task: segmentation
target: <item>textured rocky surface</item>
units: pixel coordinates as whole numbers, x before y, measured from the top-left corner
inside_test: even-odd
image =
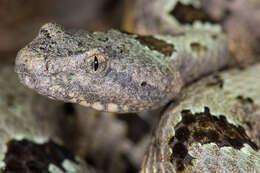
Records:
[[[260,65],[259,64],[243,69],[236,69],[211,76],[195,83],[185,89],[178,103],[173,103],[168,109],[162,117],[156,131],[155,136],[143,163],[142,173],[167,172],[216,172],[220,173],[229,172],[260,172],[260,155],[258,148],[260,141],[258,133],[260,129],[256,122],[259,122],[260,96],[259,90],[260,86],[259,79]]]

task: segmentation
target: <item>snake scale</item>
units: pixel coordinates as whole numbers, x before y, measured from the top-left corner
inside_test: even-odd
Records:
[[[259,89],[260,85],[259,80],[260,65],[259,64],[243,70],[235,69],[228,72],[223,72],[200,81],[186,88],[183,93],[178,103],[171,105],[161,119],[152,142],[143,164],[143,173],[158,172],[194,172],[198,173],[203,172],[245,172],[260,172],[260,154],[257,146],[252,140],[256,142],[259,147],[259,108],[260,94]]]
[[[260,172],[260,156],[258,150],[259,141],[257,133],[258,127],[256,123],[259,118],[259,75],[260,69],[259,65],[220,73],[192,84],[193,81],[227,66],[234,60],[229,50],[233,48],[228,37],[222,31],[219,25],[198,22],[194,25],[179,25],[172,35],[162,35],[171,33],[170,29],[173,19],[166,16],[159,28],[161,34],[147,36],[112,30],[104,32],[91,32],[79,30],[68,30],[57,24],[49,23],[42,26],[37,37],[17,54],[15,70],[18,74],[20,81],[25,85],[50,98],[75,103],[102,111],[125,113],[132,112],[149,111],[162,107],[175,98],[175,102],[170,105],[162,117],[156,131],[143,163],[141,173],[176,172]],[[202,3],[208,4],[203,1],[166,0],[159,3],[165,5],[166,11],[179,5],[197,7]],[[137,24],[141,31],[146,31],[145,25],[141,26]],[[218,22],[217,19],[210,22]],[[190,85],[182,91],[189,83]]]

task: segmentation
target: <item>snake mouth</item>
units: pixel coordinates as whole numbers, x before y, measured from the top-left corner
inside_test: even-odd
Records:
[[[32,66],[30,67],[31,61],[30,63],[30,59],[31,55],[29,50],[28,52],[28,48],[24,47],[26,48],[21,49],[18,53],[16,57],[15,64],[15,69],[14,71],[18,74],[18,78],[19,78],[21,83],[30,88],[33,89],[36,87],[34,82],[35,80],[31,72],[30,73],[30,68],[35,66]],[[29,55],[28,53],[29,51]]]
[[[89,104],[85,102],[81,102],[80,104],[84,106],[89,106],[97,110],[101,111],[122,113],[127,112],[129,111],[129,107],[128,106],[124,106],[113,103],[106,103],[96,102],[92,104]]]
[[[133,113],[145,111],[150,111],[155,110],[161,107],[166,104],[167,104],[168,101],[158,103],[158,104],[153,103],[137,104],[139,103],[133,104],[135,103],[127,104],[107,103],[98,102],[92,103],[92,104],[85,101],[80,101],[79,104],[86,107],[90,107],[96,110],[101,111],[119,113]]]

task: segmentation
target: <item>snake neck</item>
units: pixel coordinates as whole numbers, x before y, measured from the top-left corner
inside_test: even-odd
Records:
[[[201,76],[211,73],[220,69],[224,67],[229,64],[231,59],[230,54],[228,48],[226,35],[221,32],[211,32],[204,30],[194,30],[196,29],[185,32],[183,35],[173,36],[158,36],[157,38],[161,39],[171,45],[173,50],[170,55],[165,55],[161,61],[173,72],[178,71],[184,83],[184,84],[189,83],[197,79]]]

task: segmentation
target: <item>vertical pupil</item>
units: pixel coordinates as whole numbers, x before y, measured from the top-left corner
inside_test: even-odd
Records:
[[[98,68],[98,64],[99,66],[98,61],[98,60],[96,56],[94,58],[94,70],[96,71]]]

